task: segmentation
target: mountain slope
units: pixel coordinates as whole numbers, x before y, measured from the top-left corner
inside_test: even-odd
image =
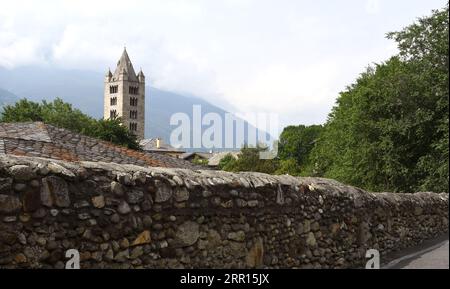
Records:
[[[8,91],[1,88],[0,89],[0,111],[2,107],[6,105],[15,103],[19,98],[14,94]]]
[[[97,118],[103,117],[103,76],[101,73],[77,70],[67,70],[36,67],[25,67],[8,70],[0,67],[0,87],[12,92],[20,98],[26,98],[33,101],[50,100],[60,97],[65,101],[71,103],[77,108],[91,116]],[[224,119],[226,111],[202,99],[161,90],[151,87],[146,87],[146,127],[145,134],[146,138],[161,137],[168,142],[170,139],[170,134],[175,127],[170,125],[170,117],[175,113],[184,112],[192,119],[193,109],[193,105],[201,105],[202,115],[212,112],[217,113]],[[224,128],[222,134],[222,139],[225,139]],[[235,150],[239,148],[240,144],[235,146]],[[203,127],[202,132],[207,128]],[[254,128],[250,124],[249,128]]]

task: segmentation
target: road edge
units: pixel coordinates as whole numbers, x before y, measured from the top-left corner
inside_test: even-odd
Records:
[[[401,263],[405,262],[411,259],[415,259],[415,258],[440,247],[444,244],[449,241],[449,235],[447,234],[433,240],[429,240],[429,242],[435,241],[434,240],[438,242],[431,245],[431,244],[425,248],[421,250],[403,256],[390,261],[390,262],[382,266],[381,269],[399,269],[394,267]],[[420,245],[423,246],[427,244],[425,244]]]

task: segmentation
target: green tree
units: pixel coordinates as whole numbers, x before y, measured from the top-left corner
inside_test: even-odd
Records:
[[[288,159],[279,161],[279,165],[276,171],[275,170],[275,174],[280,175],[284,174],[288,174],[292,176],[299,176],[301,171],[301,169],[297,162],[294,158],[290,158]]]
[[[0,122],[16,122],[41,121],[59,127],[65,128],[69,130],[89,136],[112,142],[119,145],[134,149],[141,149],[135,136],[130,133],[127,128],[120,124],[120,119],[108,120],[97,120],[82,113],[80,110],[73,108],[71,104],[64,102],[58,98],[51,102],[42,101],[42,103],[38,103],[22,99],[13,105],[9,105],[4,108],[0,116]]]
[[[13,105],[6,105],[3,109],[0,119],[1,122],[20,122],[39,121],[43,121],[42,112],[42,106],[38,103],[32,102],[25,99],[21,99]]]
[[[201,158],[197,155],[196,155],[193,160],[192,163],[198,165],[207,166],[208,164],[208,159],[203,159]]]
[[[98,124],[96,120],[84,114],[79,110],[73,108],[71,104],[63,102],[64,101],[58,98],[51,102],[43,101],[41,105],[41,113],[43,121],[47,123],[74,131],[79,132],[86,135],[95,136],[95,130]]]
[[[109,119],[107,120],[101,119],[97,121],[92,135],[103,140],[109,141],[116,144],[130,148],[130,149],[139,150],[141,149],[137,140],[136,136],[131,133],[127,128],[121,124],[121,118],[117,118],[115,119]]]
[[[391,33],[387,36],[399,42],[400,54],[383,63],[370,67],[350,86],[339,96],[316,146],[312,150],[307,166],[308,174],[330,177],[354,185],[377,191],[386,190],[404,192],[421,190],[448,191],[448,123],[448,7],[440,11],[434,11],[432,16],[421,19],[416,23],[399,32]]]
[[[323,128],[321,125],[312,125],[310,126],[301,125],[297,126],[289,126],[284,129],[280,136],[278,156],[282,160],[294,159],[298,165],[302,165],[306,163],[308,159],[310,153],[319,137],[321,132]]]
[[[220,170],[231,171],[233,166],[234,166],[234,161],[235,163],[236,159],[233,155],[229,153],[230,154],[225,155],[219,162],[218,167]]]
[[[418,22],[413,24],[399,32],[388,33],[388,38],[393,39],[399,44],[400,55],[404,61],[416,63],[415,69],[419,79],[427,84],[427,96],[435,101],[435,106],[432,117],[436,124],[432,131],[432,135],[430,141],[430,148],[428,153],[420,158],[418,165],[418,170],[420,170],[423,176],[420,181],[419,185],[421,190],[449,191],[449,78],[449,32],[448,28],[449,10],[448,2],[445,9],[433,11],[433,16],[419,19]]]
[[[237,172],[250,171],[271,174],[275,173],[278,168],[278,161],[274,159],[261,159],[259,153],[269,150],[267,146],[258,145],[255,147],[249,147],[248,145],[244,145],[241,149],[240,153],[239,158],[235,159],[230,154],[231,158],[226,156],[227,160],[225,161],[223,166],[223,170]]]

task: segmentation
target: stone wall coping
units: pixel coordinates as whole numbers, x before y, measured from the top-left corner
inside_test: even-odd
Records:
[[[295,177],[288,175],[271,175],[254,172],[244,172],[234,173],[222,171],[206,170],[194,170],[177,168],[145,167],[135,165],[85,161],[73,162],[35,157],[0,155],[0,171],[16,165],[26,165],[37,171],[42,170],[48,170],[50,174],[56,174],[68,179],[84,178],[85,173],[90,170],[109,172],[116,175],[121,174],[128,174],[132,175],[144,173],[147,177],[166,178],[172,180],[172,184],[189,189],[198,186],[206,187],[225,186],[240,188],[257,188],[288,186],[298,193],[311,194],[318,193],[324,197],[328,194],[333,195],[341,195],[354,200],[356,208],[369,201],[397,205],[404,202],[409,203],[415,203],[419,205],[430,204],[434,202],[448,202],[448,193],[442,193],[426,192],[404,193],[374,192],[368,192],[362,189],[344,184],[331,179],[311,177]]]

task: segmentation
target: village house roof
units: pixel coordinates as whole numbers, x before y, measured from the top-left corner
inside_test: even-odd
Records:
[[[209,161],[208,162],[208,166],[213,167],[217,167],[222,159],[228,155],[229,154],[230,154],[236,159],[238,159],[240,155],[240,151],[225,151],[221,152],[188,152],[184,153],[179,156],[182,159],[191,161],[195,159],[197,157],[201,159]]]
[[[229,154],[233,156],[236,159],[238,159],[240,155],[241,152],[239,151],[227,151],[223,152],[216,153],[211,157],[210,157],[208,161],[208,165],[211,166],[215,167],[219,165],[220,161]]]
[[[176,148],[164,142],[163,139],[159,138],[151,138],[149,139],[145,139],[141,141],[140,140],[140,145],[144,151],[155,152],[173,152],[182,154],[185,151]]]
[[[200,157],[199,158],[208,160],[209,159],[213,156],[214,156],[214,153],[206,152],[187,152],[180,155],[180,158],[185,159],[192,159],[196,157]]]
[[[0,154],[8,154],[20,156],[40,157],[70,161],[97,161],[144,166],[175,168],[199,169],[199,167],[194,165],[187,161],[166,155],[142,151],[137,151],[116,145],[112,143],[72,132],[66,129],[60,128],[40,122],[27,122],[25,123],[0,123]]]

